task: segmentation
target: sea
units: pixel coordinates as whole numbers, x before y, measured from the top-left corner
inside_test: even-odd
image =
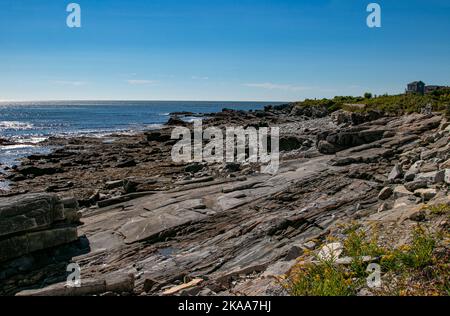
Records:
[[[51,136],[66,137],[82,136],[103,137],[109,134],[124,133],[135,133],[143,130],[156,129],[166,123],[171,112],[187,112],[207,114],[221,111],[225,108],[239,110],[253,110],[262,109],[268,105],[278,105],[282,102],[238,102],[226,101],[222,102],[168,101],[54,101],[51,102],[0,102],[0,138],[13,141],[14,145],[0,146],[0,170],[6,166],[11,166],[18,163],[20,158],[33,154],[49,152],[53,149],[41,145],[41,143]],[[190,120],[189,116],[184,118]]]

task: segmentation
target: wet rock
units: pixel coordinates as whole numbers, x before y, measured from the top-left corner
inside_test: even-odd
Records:
[[[168,121],[165,125],[170,126],[187,126],[187,123],[181,119],[177,116],[171,116]]]

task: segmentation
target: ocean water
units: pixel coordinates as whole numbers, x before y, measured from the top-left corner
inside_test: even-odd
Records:
[[[63,102],[0,102],[0,138],[12,140],[17,144],[9,146],[0,146],[0,164],[10,166],[16,163],[19,158],[35,153],[47,152],[51,149],[43,147],[39,143],[51,136],[64,136],[68,137],[81,135],[94,136],[102,136],[113,133],[128,133],[136,132],[146,129],[156,128],[167,122],[170,112],[181,112],[206,113],[219,112],[224,108],[243,110],[260,109],[269,104],[281,104],[277,102],[204,102],[182,101],[65,101]]]

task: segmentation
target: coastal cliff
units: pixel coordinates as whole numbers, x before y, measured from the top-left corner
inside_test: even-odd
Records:
[[[320,295],[312,283],[301,283],[314,273],[311,267],[321,267],[316,258],[326,245],[335,244],[344,260],[332,263],[344,267],[332,271],[352,273],[352,262],[379,263],[406,246],[414,248],[414,232],[420,227],[432,241],[432,249],[425,254],[428,258],[416,266],[402,266],[410,272],[408,282],[390,266],[382,264],[384,284],[395,278],[397,284],[393,289],[381,286],[376,291],[359,282],[365,274],[342,278],[345,290],[327,294],[380,295],[403,291],[408,294],[445,294],[448,289],[448,218],[450,206],[450,122],[441,112],[428,111],[399,115],[374,110],[349,112],[347,108],[335,111],[334,104],[299,107],[294,103],[258,111],[225,111],[204,116],[203,126],[250,126],[254,127],[279,126],[281,159],[279,172],[273,175],[260,173],[260,163],[193,163],[187,164],[173,163],[170,154],[175,141],[170,138],[173,125],[192,125],[174,117],[166,128],[127,136],[119,135],[103,138],[53,138],[46,141],[47,146],[58,146],[51,154],[29,156],[3,176],[12,182],[11,190],[0,196],[0,244],[25,235],[28,243],[25,252],[3,247],[0,259],[0,295],[92,295],[96,294],[151,295]],[[74,262],[81,267],[82,290],[65,286],[67,264]],[[377,251],[358,250],[348,245],[359,233],[361,248],[369,240],[377,245]],[[53,236],[54,229],[69,231],[67,237]],[[30,201],[42,201],[41,205],[37,214]],[[38,246],[34,238],[44,232],[46,236]],[[420,291],[413,287],[422,284]]]

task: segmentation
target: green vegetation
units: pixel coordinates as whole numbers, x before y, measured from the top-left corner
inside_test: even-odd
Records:
[[[349,273],[341,266],[336,265],[330,261],[321,261],[317,264],[311,263],[302,266],[298,266],[293,272],[295,275],[292,283],[288,287],[292,295],[297,296],[351,296],[356,294],[356,289],[352,279],[352,275]]]
[[[390,249],[379,246],[376,234],[369,238],[358,226],[353,226],[346,230],[346,236],[343,241],[344,249],[342,256],[353,259],[349,264],[337,264],[335,260],[321,260],[317,258],[314,262],[306,261],[310,253],[304,254],[299,263],[288,276],[286,286],[292,295],[297,296],[349,296],[356,295],[358,290],[366,286],[366,278],[370,275],[367,271],[368,261],[362,259],[370,257],[370,261],[380,263],[382,276],[387,276],[383,282],[383,288],[375,290],[374,294],[385,295],[449,295],[449,270],[448,257],[440,258],[435,254],[438,240],[443,240],[443,235],[432,233],[418,225],[412,234],[410,243],[401,247]],[[424,277],[424,271],[431,271],[428,276]]]
[[[373,96],[371,93],[366,93],[363,97],[341,96],[337,96],[332,99],[324,99],[314,100],[308,99],[302,102],[295,103],[295,106],[302,107],[314,106],[325,107],[331,112],[341,109],[356,112],[366,112],[375,110],[384,112],[387,114],[393,114],[397,115],[418,112],[423,108],[431,105],[434,111],[441,111],[450,116],[450,89],[441,89],[425,95],[409,94]]]
[[[381,263],[383,270],[388,271],[403,271],[406,269],[421,269],[433,263],[433,254],[436,244],[436,236],[426,231],[421,226],[417,226],[413,233],[413,237],[410,245],[406,245],[397,249],[388,251],[382,256]]]
[[[436,205],[428,205],[423,209],[425,210],[429,210],[431,215],[442,216],[440,215],[450,214],[450,205],[448,204],[438,204]]]

